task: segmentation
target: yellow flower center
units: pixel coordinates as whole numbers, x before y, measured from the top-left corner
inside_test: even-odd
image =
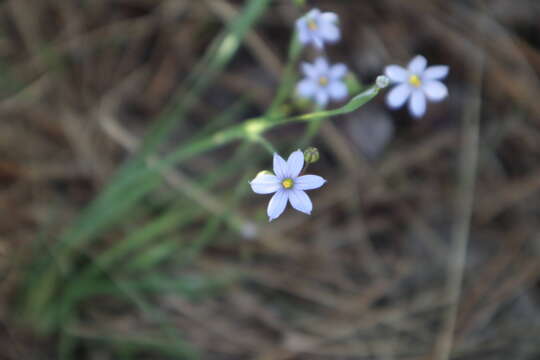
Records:
[[[318,26],[316,22],[312,19],[310,20],[308,20],[307,23],[308,28],[312,31],[314,31],[318,29]]]
[[[409,83],[415,87],[420,87],[422,83],[420,79],[417,75],[411,75],[409,78]]]
[[[288,178],[282,181],[282,185],[285,189],[289,189],[293,187],[294,183],[292,179]]]
[[[322,75],[319,79],[319,83],[321,86],[325,86],[328,85],[329,81],[327,77],[323,76]]]

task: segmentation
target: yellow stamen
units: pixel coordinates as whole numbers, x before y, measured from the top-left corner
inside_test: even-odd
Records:
[[[322,75],[319,79],[319,83],[321,86],[325,86],[328,85],[329,81],[327,77],[323,76]]]
[[[420,87],[422,83],[420,79],[417,75],[411,75],[409,78],[409,83],[414,86],[416,87]]]
[[[317,23],[313,20],[308,20],[307,23],[308,28],[313,31],[318,29],[318,27]]]
[[[293,187],[294,183],[292,179],[288,178],[282,181],[282,185],[285,189],[289,189]]]

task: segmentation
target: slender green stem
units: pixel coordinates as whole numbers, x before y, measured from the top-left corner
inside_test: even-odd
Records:
[[[258,136],[253,140],[256,142],[261,145],[264,149],[268,151],[270,155],[272,155],[277,152],[273,145],[267,140],[262,136]]]

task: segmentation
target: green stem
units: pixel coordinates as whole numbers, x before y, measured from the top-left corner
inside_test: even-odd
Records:
[[[261,145],[266,150],[268,151],[270,155],[272,155],[277,152],[276,150],[271,143],[262,136],[257,136],[254,141]]]

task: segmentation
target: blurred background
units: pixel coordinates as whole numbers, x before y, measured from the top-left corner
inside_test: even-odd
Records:
[[[540,2],[536,0],[435,1],[365,0],[3,0],[0,9],[0,359],[313,359],[419,359],[540,359]],[[332,62],[345,62],[361,83],[370,84],[388,63],[405,65],[415,54],[423,54],[431,64],[450,64],[449,99],[430,105],[424,118],[414,121],[405,110],[391,111],[384,106],[384,92],[358,111],[310,126],[295,123],[278,127],[264,135],[283,156],[304,145],[318,146],[322,158],[309,169],[329,180],[324,188],[310,192],[315,207],[311,217],[289,209],[270,225],[265,217],[268,197],[253,194],[247,183],[260,169],[271,169],[271,157],[260,145],[243,139],[220,147],[214,133],[266,112],[282,82],[295,82],[297,63],[288,64],[288,47],[296,19],[313,7],[339,14],[343,41],[326,49]],[[309,112],[291,100],[290,91],[279,105],[279,111],[289,114]],[[172,168],[152,167],[173,154]],[[308,61],[316,55],[306,48],[300,59]]]

